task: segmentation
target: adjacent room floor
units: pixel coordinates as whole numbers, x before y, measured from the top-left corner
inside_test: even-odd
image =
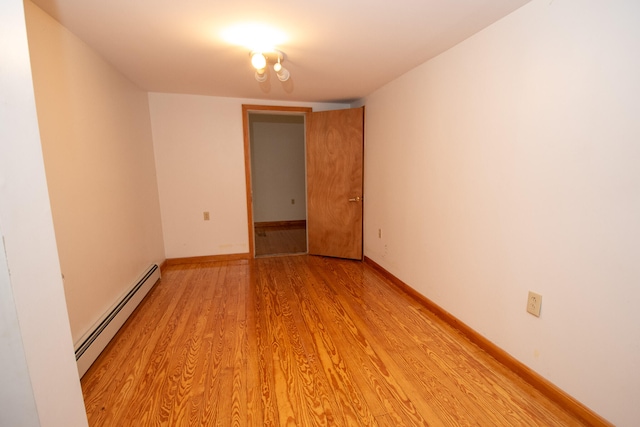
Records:
[[[255,253],[257,257],[271,255],[307,253],[306,228],[305,224],[290,224],[279,226],[262,226],[256,225],[254,229],[255,243]]]
[[[174,426],[466,426],[575,426],[581,423],[545,397],[361,262],[300,255],[240,261],[167,266],[162,278],[81,381],[91,426],[163,425]]]

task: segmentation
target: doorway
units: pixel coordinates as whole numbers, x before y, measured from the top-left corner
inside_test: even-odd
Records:
[[[251,105],[242,105],[245,160],[245,167],[249,241],[249,252],[256,256],[256,239],[263,236],[256,234],[254,215],[254,198],[261,197],[252,190],[257,180],[251,178],[258,172],[252,172],[252,162],[250,113],[277,115],[304,116],[304,146],[306,166],[306,176],[300,180],[305,182],[306,192],[305,204],[306,208],[306,253],[318,255],[362,260],[363,193],[364,107],[314,112],[310,108],[292,107],[275,107]],[[291,204],[295,204],[295,199],[284,199],[291,200]]]
[[[249,232],[252,238],[254,256],[259,257],[289,254],[307,253],[306,202],[305,111],[282,111],[269,107],[268,109],[248,110],[246,113],[250,166],[251,205],[252,219]]]

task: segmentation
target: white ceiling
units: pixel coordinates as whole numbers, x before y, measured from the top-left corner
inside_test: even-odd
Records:
[[[350,101],[363,97],[397,77],[458,43],[530,1],[524,0],[233,0],[32,0],[78,36],[141,88],[150,91],[248,98],[307,101]],[[248,22],[260,22],[286,33],[287,40],[275,46],[287,55],[284,65],[291,71],[291,79],[282,84],[271,70],[268,82],[260,84],[254,78],[249,59],[250,48],[230,44],[222,38],[223,30],[233,25]]]

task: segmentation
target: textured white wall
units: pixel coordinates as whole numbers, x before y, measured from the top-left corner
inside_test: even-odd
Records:
[[[640,131],[638,100],[640,96],[640,3],[631,1],[536,0],[438,57],[414,69],[366,98],[365,145],[365,254],[553,383],[617,425],[635,425],[640,417],[640,312],[634,305],[640,298]],[[528,289],[543,294],[541,318],[535,318],[524,311]]]
[[[254,114],[255,120],[250,120],[251,138],[251,156],[253,203],[253,218],[255,222],[298,220],[306,220],[306,187],[305,128],[303,116],[296,116],[299,122],[283,121],[283,117],[292,117],[286,116]],[[296,203],[291,203],[292,198]]]
[[[139,278],[150,265],[164,261],[164,252],[147,93],[137,88],[75,36],[30,2],[26,2],[27,26],[39,123],[56,236],[73,338],[76,342]]]
[[[249,252],[242,114],[242,104],[310,107],[316,110],[349,108],[347,104],[294,103],[290,102],[175,94],[149,93],[151,114],[166,256],[172,258],[243,253]],[[202,214],[206,211],[210,212],[210,221],[204,221]]]
[[[56,247],[39,136],[25,25],[24,5],[22,0],[0,1],[0,51],[3,55],[0,72],[0,202],[0,426],[41,426],[45,427],[86,426],[87,422],[75,362]]]

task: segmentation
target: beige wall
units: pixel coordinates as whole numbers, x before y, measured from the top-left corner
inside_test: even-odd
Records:
[[[640,297],[640,126],[639,115],[640,77],[640,3],[630,1],[608,2],[573,0],[558,1],[536,0],[447,52],[381,88],[366,98],[365,195],[365,254],[559,387],[617,425],[635,425],[640,417],[640,312],[634,304]],[[543,294],[541,318],[532,317],[525,310],[528,289]]]
[[[77,341],[139,278],[150,265],[164,261],[164,251],[147,94],[132,84],[75,36],[30,2],[25,2],[27,23],[37,109],[56,237],[73,339]]]
[[[0,1],[0,51],[3,55],[0,70],[0,310],[0,426],[41,426],[45,427],[86,426],[87,422],[75,362],[55,241],[37,121],[22,0]]]
[[[315,110],[348,108],[347,104],[333,104],[278,102],[261,100],[174,94],[149,93],[151,114],[166,256],[172,258],[243,253],[249,252],[242,118],[242,104],[252,104],[311,107]],[[210,221],[203,221],[203,211],[210,212]]]
[[[447,52],[366,97],[365,214],[365,254],[585,404],[618,425],[632,425],[640,417],[639,398],[640,316],[632,303],[640,297],[640,189],[640,135],[636,104],[640,94],[639,3],[536,0]],[[153,93],[147,96],[31,3],[25,2],[36,97],[53,218],[73,338],[77,339],[149,265],[164,258],[237,253],[248,251],[241,105],[264,101]],[[2,159],[26,152],[24,162],[14,161],[10,182],[23,196],[35,191],[33,200],[1,191],[3,206],[19,206],[20,219],[2,210],[2,228],[11,275],[11,290],[2,282],[4,294],[13,293],[33,389],[41,420],[54,414],[59,400],[45,390],[55,378],[69,394],[69,417],[77,413],[78,380],[68,375],[72,360],[66,323],[59,321],[64,310],[42,176],[31,137],[10,135]],[[525,312],[526,292],[531,289],[543,295],[542,316],[536,319]],[[52,345],[56,374],[45,380],[41,347]],[[280,105],[312,106],[315,110],[349,107],[342,105],[271,102]],[[53,313],[46,326],[51,333],[38,343],[36,330]],[[44,262],[39,269],[28,268],[33,259]],[[211,211],[211,222],[201,220],[204,211]],[[18,22],[13,1],[10,17]],[[15,81],[1,90],[15,90]]]

